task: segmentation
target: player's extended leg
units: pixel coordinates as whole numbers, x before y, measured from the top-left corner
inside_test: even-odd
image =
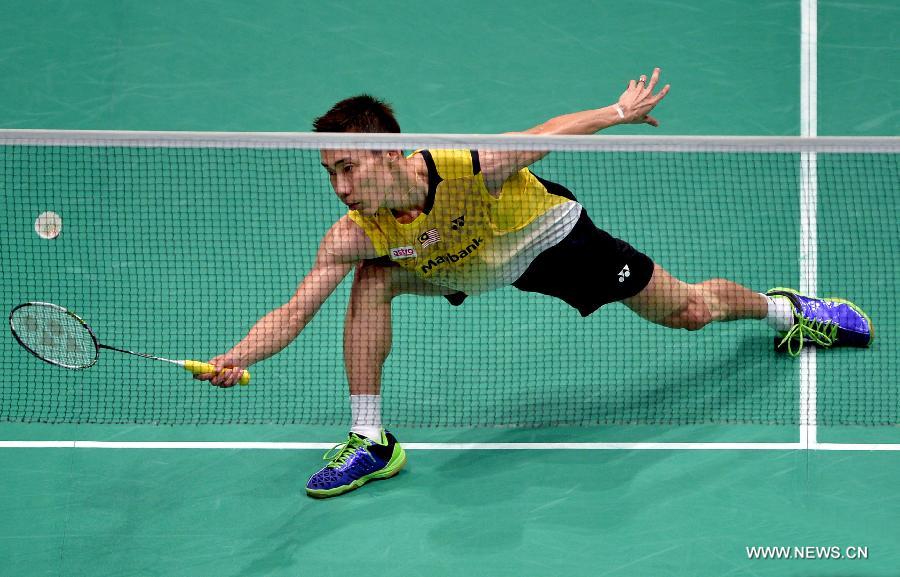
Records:
[[[406,463],[405,453],[393,435],[381,428],[381,401],[380,392],[382,368],[391,348],[392,336],[391,301],[400,294],[413,294],[423,296],[441,296],[451,291],[425,282],[399,267],[368,261],[359,264],[355,272],[344,328],[344,360],[350,388],[351,411],[353,420],[351,432],[347,441],[326,454],[329,464],[312,476],[307,485],[307,493],[314,497],[331,497],[350,491],[373,479],[387,478],[396,475]]]
[[[780,335],[780,344],[792,355],[798,355],[805,342],[828,348],[836,346],[867,347],[872,341],[874,330],[871,320],[860,307],[845,299],[809,297],[789,288],[775,288],[762,295],[731,281],[723,279],[714,279],[695,284],[684,283],[657,265],[649,284],[639,294],[621,301],[646,320],[668,327],[697,330],[712,322],[745,319],[767,319]]]
[[[729,280],[723,279],[713,279],[695,284],[686,283],[674,277],[657,264],[649,283],[639,294],[621,301],[643,318],[657,324],[673,328],[697,330],[712,322],[745,319],[763,319],[767,317],[768,305],[766,297]]]

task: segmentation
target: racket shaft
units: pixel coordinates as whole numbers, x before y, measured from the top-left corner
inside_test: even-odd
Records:
[[[210,364],[198,361],[190,360],[183,361],[183,366],[185,369],[193,374],[216,373],[216,367]],[[250,381],[250,373],[244,369],[238,382],[241,385],[248,385]]]

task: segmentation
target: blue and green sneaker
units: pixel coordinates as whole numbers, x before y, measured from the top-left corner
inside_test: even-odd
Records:
[[[866,347],[870,344],[874,336],[874,328],[871,320],[861,308],[850,301],[834,298],[816,298],[802,295],[794,289],[778,287],[767,292],[766,296],[786,298],[791,303],[795,320],[793,326],[785,333],[775,339],[776,349],[785,350],[792,356],[798,356],[804,345],[808,343],[825,348],[841,346]]]
[[[382,437],[379,442],[351,432],[346,442],[336,446],[327,452],[324,457],[328,464],[312,476],[307,483],[307,493],[310,497],[319,498],[333,497],[354,490],[371,480],[388,478],[397,475],[406,463],[405,451],[389,431],[382,430]]]

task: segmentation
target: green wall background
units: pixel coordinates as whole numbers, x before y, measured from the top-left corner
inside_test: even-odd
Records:
[[[371,92],[394,102],[406,132],[492,132],[525,129],[556,114],[613,103],[629,79],[660,65],[673,90],[659,112],[664,132],[672,134],[794,134],[798,133],[799,8],[795,3],[698,1],[685,4],[594,2],[490,2],[465,0],[443,3],[374,2],[218,1],[123,1],[55,2],[6,2],[0,32],[5,48],[0,66],[0,125],[5,127],[152,130],[307,131],[313,118],[335,101],[358,92]],[[648,132],[628,127],[616,132]]]

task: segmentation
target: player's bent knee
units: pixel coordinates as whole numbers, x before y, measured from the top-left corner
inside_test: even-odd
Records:
[[[715,298],[715,296],[727,289],[732,283],[725,279],[717,278],[704,281],[694,286],[696,286],[703,294],[705,299]]]
[[[701,329],[714,320],[713,316],[701,290],[695,290],[685,302],[681,308],[660,323],[671,328],[684,329],[692,331]]]

